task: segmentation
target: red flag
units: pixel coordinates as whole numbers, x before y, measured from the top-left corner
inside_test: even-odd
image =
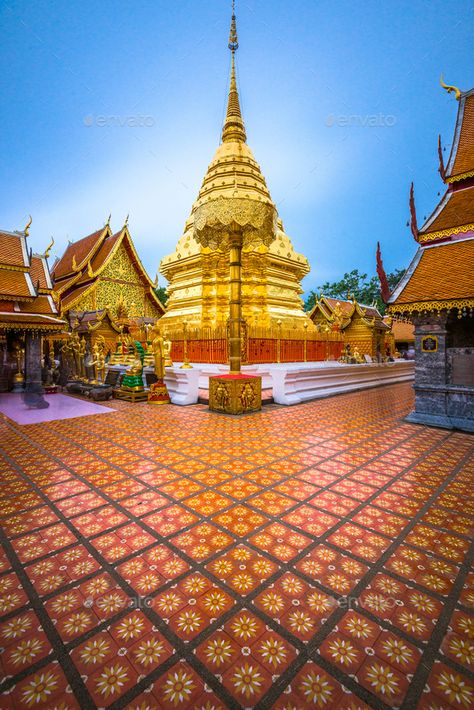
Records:
[[[381,288],[381,298],[386,304],[390,296],[390,289],[385,271],[383,265],[381,254],[380,244],[381,243],[377,242],[377,246],[376,257],[377,266],[376,266]]]
[[[414,185],[412,181],[410,191],[410,198],[409,202],[410,208],[411,220],[410,224],[412,233],[416,241],[418,241],[418,231],[416,213],[415,203],[414,196]]]
[[[438,139],[438,146],[439,166],[438,171],[443,181],[445,181],[445,169],[443,157],[442,152],[441,137],[439,134]]]

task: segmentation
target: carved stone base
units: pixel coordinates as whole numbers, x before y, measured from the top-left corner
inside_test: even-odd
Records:
[[[231,414],[241,414],[260,410],[262,405],[261,400],[261,377],[242,374],[226,374],[228,375],[217,376],[209,378],[209,410]]]
[[[163,380],[159,380],[151,385],[148,396],[148,403],[151,404],[158,404],[156,405],[168,404],[171,402],[168,391],[166,385]]]

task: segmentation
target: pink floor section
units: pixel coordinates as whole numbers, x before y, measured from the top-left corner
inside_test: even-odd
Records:
[[[49,403],[50,407],[43,409],[30,409],[24,404],[21,394],[8,393],[0,395],[0,412],[20,425],[35,424],[84,416],[109,413],[113,411],[113,409],[96,404],[77,398],[61,394],[44,395],[44,399]]]

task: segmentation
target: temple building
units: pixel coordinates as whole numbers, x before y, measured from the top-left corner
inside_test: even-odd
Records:
[[[67,330],[67,325],[59,316],[53,295],[53,285],[47,261],[48,250],[43,254],[33,254],[27,244],[29,224],[23,232],[0,230],[0,391],[7,391],[14,387],[18,391],[23,390],[24,386],[41,388],[42,336]]]
[[[412,187],[411,200],[411,228],[418,245],[418,249],[407,271],[387,300],[390,314],[409,317],[415,325],[415,409],[407,419],[413,422],[474,431],[474,138],[474,89],[463,93],[455,87],[444,87],[457,95],[458,113],[450,157],[445,168],[440,145],[440,174],[447,187],[445,194],[422,228],[418,230]]]
[[[93,329],[105,335],[114,336],[114,331],[118,331],[117,322],[130,318],[152,323],[163,315],[164,309],[155,292],[155,286],[145,270],[137,254],[126,222],[120,230],[114,234],[108,221],[103,228],[75,242],[69,243],[62,257],[53,266],[54,289],[60,300],[61,314],[67,319],[72,327],[78,327],[82,324],[83,331]]]
[[[353,352],[357,348],[360,355],[367,355],[375,359],[379,353],[385,355],[387,346],[390,348],[394,338],[390,339],[390,326],[384,321],[383,317],[376,307],[360,304],[355,299],[349,300],[342,300],[321,295],[308,315],[318,330],[337,330],[343,334],[345,344],[349,344]]]
[[[229,46],[232,50],[232,66],[226,116],[222,132],[222,140],[207,171],[200,190],[175,251],[161,260],[160,271],[169,281],[167,309],[162,321],[168,331],[181,327],[184,319],[192,326],[225,326],[229,315],[229,257],[222,251],[198,244],[193,235],[194,216],[197,209],[204,201],[222,196],[224,199],[238,193],[243,197],[271,202],[270,194],[264,177],[246,141],[246,133],[239,102],[233,53],[238,46],[234,14],[232,21]],[[269,247],[255,244],[244,248],[242,255],[242,317],[248,326],[270,327],[280,321],[284,327],[311,327],[311,323],[303,310],[301,280],[310,270],[307,258],[296,252],[290,239],[284,230],[282,221],[278,218],[275,238]]]

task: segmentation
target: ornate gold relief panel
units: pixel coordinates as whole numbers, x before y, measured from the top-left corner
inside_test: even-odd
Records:
[[[140,278],[123,244],[121,244],[111,261],[106,267],[102,273],[102,276],[106,278],[111,278],[136,284],[140,284],[141,282]]]

